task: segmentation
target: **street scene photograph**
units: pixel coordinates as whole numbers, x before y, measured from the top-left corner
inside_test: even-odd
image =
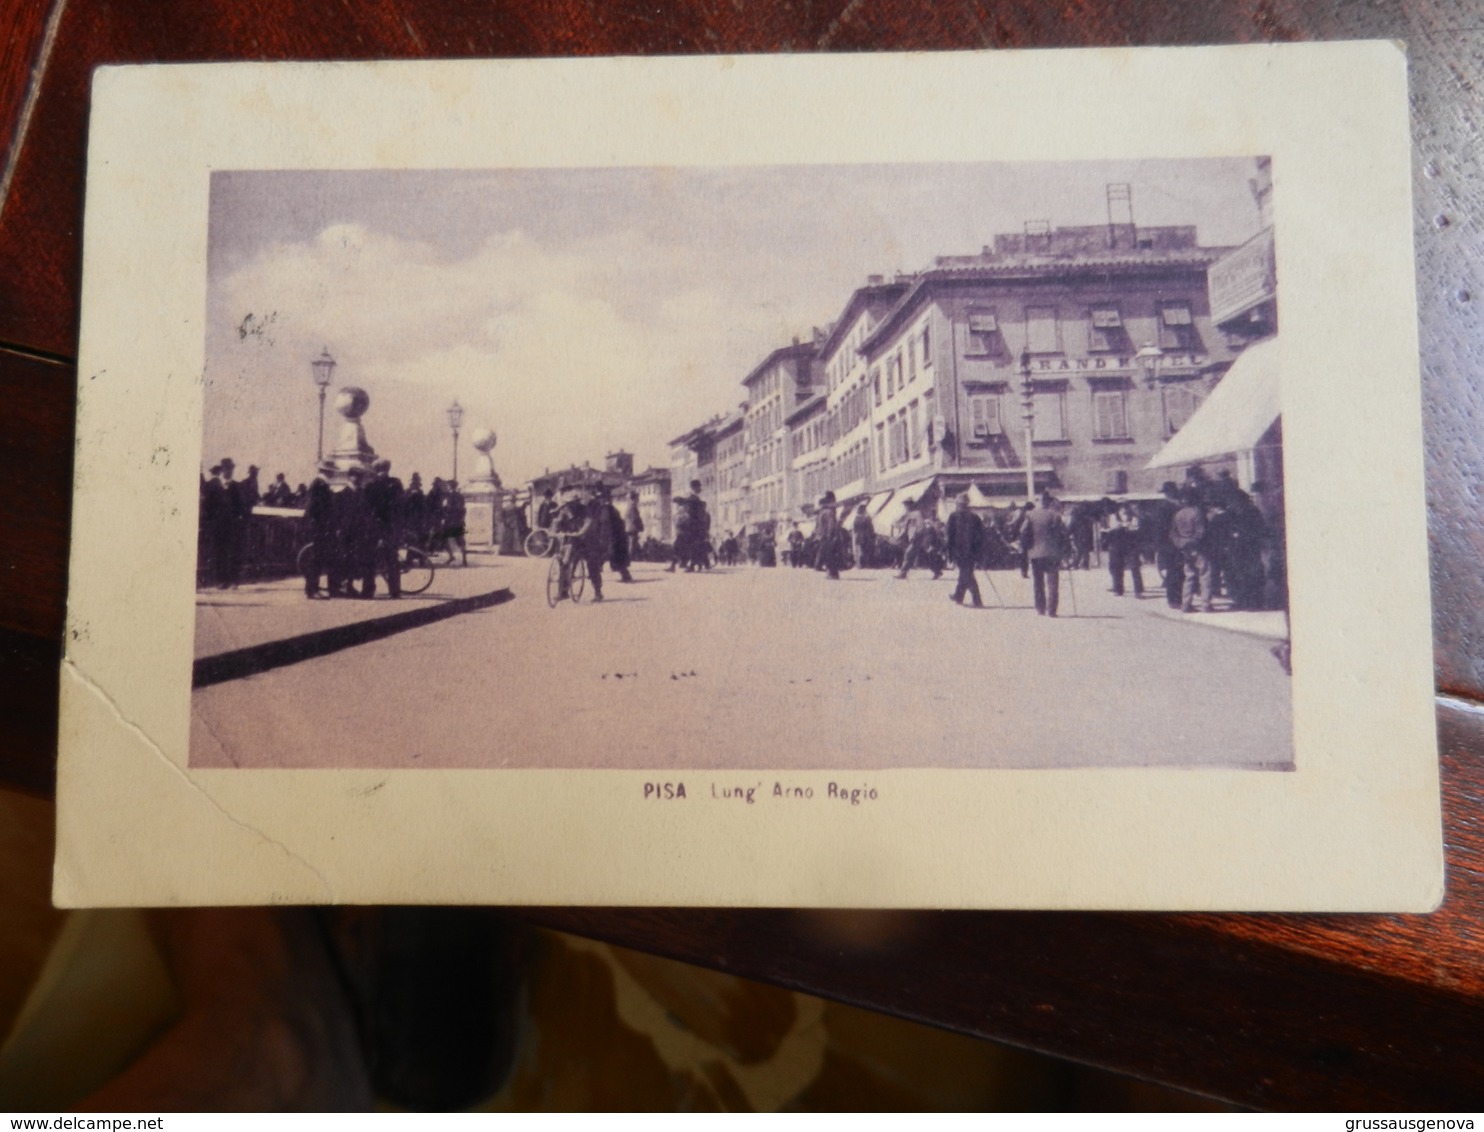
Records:
[[[882,769],[1295,769],[1289,625],[1282,433],[1280,362],[1272,161],[1253,157],[1017,163],[388,170],[230,170],[211,173],[190,763],[193,768],[604,769],[711,772],[709,789],[750,801],[759,783],[789,789],[789,772],[830,771],[847,798]]]

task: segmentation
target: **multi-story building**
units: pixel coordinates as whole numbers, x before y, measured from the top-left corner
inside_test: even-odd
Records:
[[[771,522],[788,514],[789,446],[786,418],[817,391],[819,384],[816,342],[801,343],[796,339],[792,345],[773,350],[742,382],[747,391],[743,423],[746,472],[749,480],[747,523],[751,525]]]
[[[875,479],[873,412],[873,388],[869,366],[860,348],[881,319],[897,305],[910,287],[911,277],[898,276],[892,283],[874,275],[853,293],[820,348],[819,356],[826,389],[827,402],[821,420],[811,424],[811,435],[799,442],[811,453],[824,446],[825,469],[818,477],[817,489],[805,493],[802,501],[812,503],[824,490],[833,490],[842,505],[871,493]]]
[[[714,506],[718,481],[718,471],[716,455],[718,433],[727,422],[727,415],[717,415],[701,425],[670,441],[672,485],[674,491],[684,495],[690,491],[690,483],[700,481],[702,495],[708,502],[708,506]]]
[[[748,510],[749,481],[746,472],[746,450],[743,409],[740,409],[726,416],[716,430],[715,441],[717,480],[714,526],[723,531],[736,532],[746,524]]]
[[[818,499],[828,489],[829,447],[825,428],[827,396],[819,392],[794,409],[785,419],[788,440],[789,468],[785,494],[785,517],[796,519],[811,512]]]
[[[627,491],[637,494],[640,516],[644,526],[643,537],[668,542],[673,538],[671,503],[672,488],[670,468],[651,467],[634,476],[627,485]]]
[[[1034,464],[1034,485],[1074,497],[1154,492],[1162,477],[1145,465],[1209,393],[1232,360],[1225,338],[1212,324],[1207,297],[1206,270],[1228,249],[1199,247],[1194,226],[1138,228],[1131,223],[1002,234],[977,256],[942,257],[914,278],[908,290],[861,342],[871,390],[872,456],[877,489],[952,495],[973,486],[981,497],[1025,497],[1028,464]]]

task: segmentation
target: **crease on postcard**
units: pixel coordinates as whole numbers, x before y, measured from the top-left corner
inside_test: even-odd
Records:
[[[63,676],[88,692],[105,707],[114,720],[142,742],[147,749],[197,795],[231,823],[272,847],[316,877],[323,891],[323,903],[335,903],[334,890],[329,878],[313,864],[284,843],[236,816],[172,759],[152,736],[125,715],[113,697],[102,687],[85,673],[72,658],[64,656],[61,666]],[[57,859],[58,891],[68,891],[79,887],[71,881],[62,884],[61,877],[67,869],[67,864],[60,852]]]

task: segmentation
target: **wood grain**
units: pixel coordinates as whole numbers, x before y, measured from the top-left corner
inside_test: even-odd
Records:
[[[20,138],[27,97],[33,86],[33,76],[39,76],[42,69],[42,49],[49,20],[58,0],[42,3],[25,3],[14,0],[0,5],[0,140],[0,205],[3,205],[11,152]]]
[[[88,79],[96,64],[148,61],[888,50],[1223,42],[1382,36],[1409,40],[1416,171],[1415,224],[1438,683],[1447,693],[1484,701],[1484,530],[1478,505],[1481,474],[1480,308],[1484,286],[1474,249],[1481,246],[1484,21],[1465,0],[1365,5],[1328,0],[1064,0],[1048,5],[912,0],[805,0],[760,4],[530,0],[529,4],[384,0],[332,5],[305,0],[117,0],[66,8],[0,219],[0,344],[61,359],[75,358]],[[1481,1104],[1484,1016],[1484,722],[1468,703],[1440,704],[1449,893],[1434,917],[1164,916],[959,914],[828,917],[791,912],[553,909],[527,912],[541,922],[979,1035],[996,1037],[1253,1105],[1279,1107],[1470,1108]],[[0,779],[37,791],[50,790],[70,479],[74,370],[59,362],[0,351],[0,392],[11,409],[0,426],[0,548],[9,581],[0,602],[0,716],[6,719]],[[13,2],[0,7],[0,129],[13,129],[41,18]],[[1355,522],[1365,521],[1365,484],[1354,484]]]

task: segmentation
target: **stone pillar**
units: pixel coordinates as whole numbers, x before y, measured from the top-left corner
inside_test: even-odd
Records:
[[[349,470],[358,467],[369,476],[376,457],[375,449],[368,443],[361,419],[370,407],[370,396],[360,387],[347,386],[340,389],[335,398],[334,409],[343,418],[335,445],[326,458],[325,464],[334,466],[332,471],[328,467],[320,473],[334,486],[349,484]]]
[[[496,435],[490,429],[477,429],[471,436],[472,445],[480,454],[463,490],[466,503],[466,541],[470,547],[490,548],[500,553],[502,542],[503,508],[503,491],[500,479],[494,471],[490,454],[496,443]]]

